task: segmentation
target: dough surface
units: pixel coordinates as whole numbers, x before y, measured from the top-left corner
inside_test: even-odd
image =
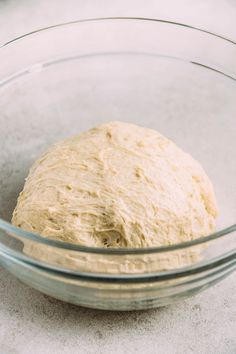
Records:
[[[24,188],[19,197],[13,214],[12,223],[25,230],[37,233],[45,237],[87,246],[106,247],[148,247],[174,244],[207,235],[214,231],[217,208],[212,184],[202,168],[192,157],[181,150],[170,140],[153,130],[122,122],[110,122],[99,126],[77,136],[71,137],[54,145],[39,159],[33,165],[26,180]]]

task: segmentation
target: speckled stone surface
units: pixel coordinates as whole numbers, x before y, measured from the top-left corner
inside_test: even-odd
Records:
[[[236,353],[236,273],[210,289],[192,298],[168,307],[154,310],[133,312],[105,312],[82,308],[64,303],[44,295],[24,285],[0,267],[0,354],[39,354],[108,353],[149,353],[172,354],[185,353],[232,354]],[[67,21],[83,17],[108,16],[120,15],[127,16],[143,16],[173,19],[197,25],[236,38],[236,28],[235,24],[236,6],[234,1],[179,1],[176,7],[176,1],[168,1],[161,5],[156,1],[145,2],[141,1],[121,1],[112,3],[108,1],[85,1],[41,0],[36,3],[29,0],[18,1],[14,0],[0,2],[0,44],[18,35],[49,24]]]

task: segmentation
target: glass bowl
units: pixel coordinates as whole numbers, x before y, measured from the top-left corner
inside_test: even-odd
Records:
[[[233,41],[209,32],[181,24],[160,20],[140,18],[105,18],[71,22],[39,30],[13,40],[0,47],[0,170],[0,264],[10,272],[27,284],[47,294],[71,303],[94,308],[120,310],[144,309],[163,306],[201,291],[221,280],[236,268],[236,182],[235,148],[236,144],[236,104],[236,46]],[[216,233],[196,240],[171,246],[143,249],[103,249],[83,247],[50,240],[14,227],[10,223],[11,215],[31,164],[49,145],[67,136],[76,134],[97,124],[111,120],[121,120],[135,123],[159,130],[200,161],[214,184],[220,211]]]

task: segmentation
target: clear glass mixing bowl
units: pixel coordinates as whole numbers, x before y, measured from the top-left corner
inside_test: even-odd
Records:
[[[15,39],[0,47],[0,217],[0,264],[24,282],[45,293],[69,302],[94,308],[124,310],[151,308],[168,304],[209,287],[233,271],[236,266],[236,187],[235,143],[236,139],[236,46],[234,42],[217,35],[181,24],[161,20],[129,18],[108,18],[78,21],[42,29]],[[149,249],[98,249],[77,246],[49,240],[14,227],[9,223],[18,194],[22,187],[30,165],[50,144],[67,136],[76,134],[97,124],[108,120],[124,120],[156,129],[166,135],[201,162],[214,184],[220,211],[216,233],[197,240],[172,246]]]

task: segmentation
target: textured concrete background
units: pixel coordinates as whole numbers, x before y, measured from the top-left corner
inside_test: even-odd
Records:
[[[236,322],[236,274],[232,275],[221,283],[197,296],[178,304],[160,309],[143,312],[115,313],[98,311],[76,307],[45,296],[27,287],[0,268],[0,354],[31,354],[98,353],[198,353],[218,354],[231,353],[236,353],[236,338],[235,334]],[[114,1],[48,0],[31,1],[33,0],[9,1],[0,1],[0,43],[34,29],[61,22],[69,21],[73,19],[102,16],[142,16],[162,18],[180,21],[210,30],[232,38],[236,39],[236,1],[174,1],[166,0],[164,5],[156,1]]]

